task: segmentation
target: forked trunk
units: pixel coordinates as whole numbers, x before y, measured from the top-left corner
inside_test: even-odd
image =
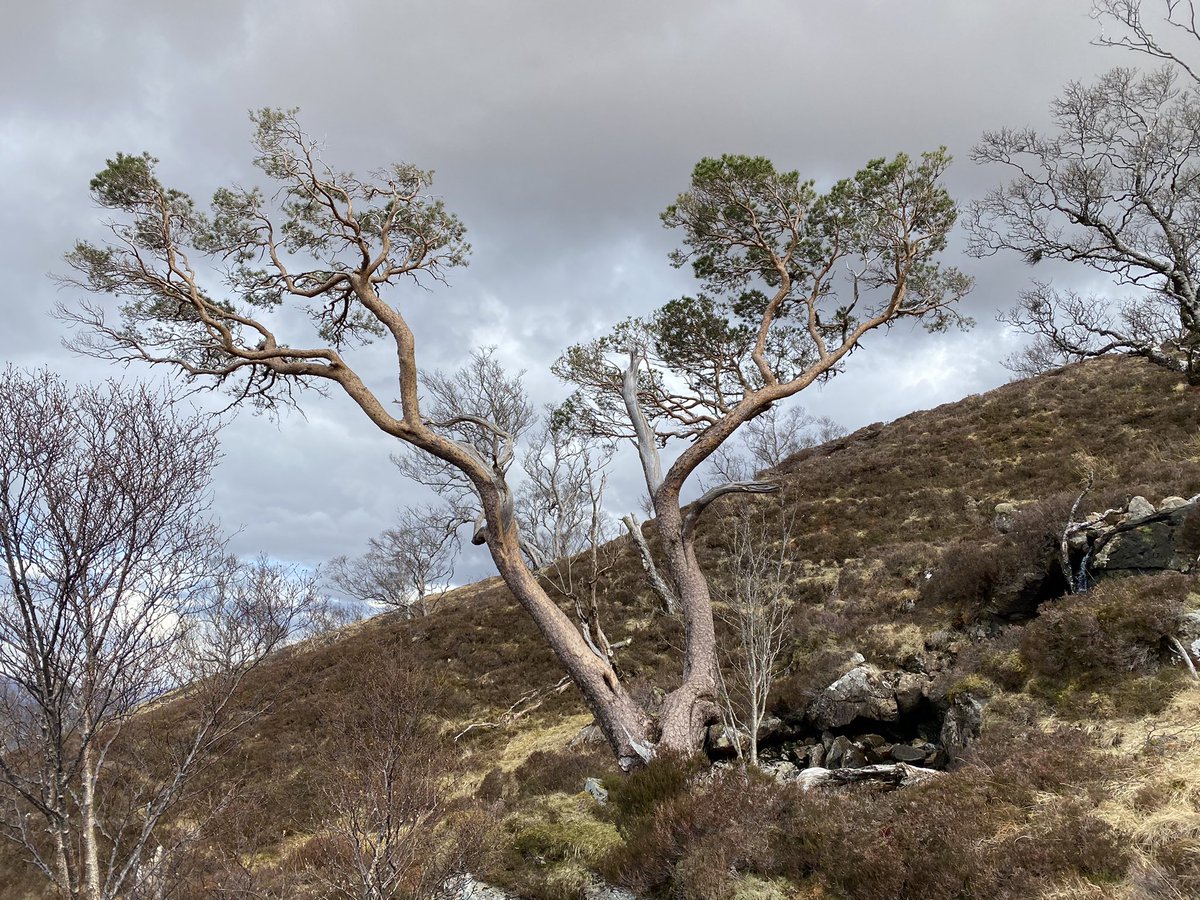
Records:
[[[684,534],[682,514],[677,501],[671,498],[657,504],[656,524],[663,549],[666,567],[675,583],[684,619],[686,642],[681,685],[665,697],[660,717],[661,727],[660,746],[678,753],[691,754],[701,750],[706,727],[719,715],[715,625],[707,580],[697,561],[692,543]]]

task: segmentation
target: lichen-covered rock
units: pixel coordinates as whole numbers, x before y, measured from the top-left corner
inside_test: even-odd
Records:
[[[899,715],[896,694],[896,675],[892,673],[883,673],[871,667],[859,665],[852,669],[825,689],[811,704],[807,714],[810,721],[817,728],[828,729],[845,727],[857,719],[880,721],[895,721]]]
[[[1003,502],[995,505],[994,510],[993,527],[1001,533],[1008,533],[1013,528],[1014,518],[1016,508],[1014,504],[1007,502]]]

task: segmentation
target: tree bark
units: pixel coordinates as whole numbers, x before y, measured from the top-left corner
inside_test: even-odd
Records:
[[[643,764],[653,757],[656,737],[652,720],[627,692],[610,664],[591,650],[572,621],[550,598],[523,560],[516,525],[510,520],[502,524],[499,506],[499,491],[483,491],[484,508],[489,523],[487,545],[499,573],[519,603],[532,619],[554,654],[562,663],[579,689],[616,755],[620,767],[627,771]]]
[[[680,685],[665,697],[660,716],[661,730],[660,747],[689,755],[700,749],[705,727],[717,718],[719,711],[716,701],[718,692],[715,626],[708,584],[696,558],[692,541],[684,537],[683,520],[677,493],[668,492],[655,498],[656,523],[667,567],[677,588],[686,634],[683,675]]]
[[[89,739],[82,751],[82,808],[83,821],[81,834],[84,870],[84,883],[80,894],[89,900],[101,900],[99,851],[97,840],[96,782],[98,775],[96,770],[93,750]]]

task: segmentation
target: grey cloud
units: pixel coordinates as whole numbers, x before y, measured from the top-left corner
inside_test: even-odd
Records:
[[[473,344],[496,344],[506,364],[528,370],[527,381],[540,402],[564,396],[547,367],[564,346],[692,288],[689,277],[665,262],[674,237],[659,225],[658,213],[683,188],[698,157],[725,152],[762,153],[827,185],[875,156],[947,145],[958,160],[947,179],[960,199],[978,196],[999,178],[966,160],[983,129],[1044,122],[1046,105],[1066,80],[1132,61],[1088,44],[1095,31],[1087,0],[969,3],[958,0],[811,2],[486,2],[415,3],[363,0],[330,6],[315,0],[178,4],[106,0],[98,3],[23,5],[6,12],[0,35],[0,164],[3,168],[0,263],[6,275],[0,355],[25,365],[48,363],[82,379],[109,377],[104,364],[66,357],[58,344],[63,328],[45,312],[60,295],[46,277],[75,238],[98,233],[98,215],[86,196],[87,179],[117,150],[148,150],[161,158],[163,178],[202,199],[223,182],[252,179],[245,110],[266,105],[297,106],[335,165],[363,171],[399,158],[438,170],[436,189],[467,223],[475,252],[470,268],[454,273],[451,288],[396,293],[418,335],[423,364],[452,369]],[[373,433],[345,398],[311,397],[308,419],[286,416],[280,426],[243,414],[226,430],[217,499],[238,549],[311,563],[360,548],[414,492],[389,466],[389,441]],[[937,337],[903,331],[873,338],[840,378],[801,402],[852,427],[991,387],[1008,377],[997,361],[1009,344],[992,318],[1031,277],[1019,260],[958,260],[980,280],[967,311],[981,321],[974,334]],[[356,356],[372,385],[389,397],[394,379],[385,347]],[[636,482],[626,474],[613,487],[621,502],[636,503]]]

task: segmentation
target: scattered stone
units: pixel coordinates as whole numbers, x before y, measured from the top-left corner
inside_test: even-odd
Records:
[[[796,780],[799,778],[801,771],[795,764],[789,761],[783,760],[776,762],[762,765],[762,771],[769,775],[778,783],[785,784]]]
[[[593,797],[599,805],[605,805],[608,801],[609,793],[600,780],[594,777],[589,777],[585,780],[583,789]]]
[[[925,751],[911,745],[897,744],[891,748],[891,757],[895,762],[912,763],[923,761],[927,755]]]
[[[1158,506],[1159,512],[1168,512],[1188,505],[1188,501],[1182,497],[1172,496],[1163,499]]]
[[[826,755],[826,751],[823,745],[818,743],[810,748],[806,759],[807,766],[812,767],[823,767]]]
[[[886,739],[877,734],[867,734],[859,737],[858,741],[861,745],[876,748],[880,747],[886,743]]]
[[[944,718],[940,736],[940,744],[950,760],[957,760],[969,745],[979,734],[982,724],[983,702],[969,694],[961,694],[953,700]]]
[[[1003,502],[995,505],[994,510],[993,527],[1000,532],[1006,534],[1012,529],[1016,508],[1014,504],[1007,502]]]
[[[891,759],[892,744],[884,744],[878,747],[869,747],[864,750],[868,764],[874,764],[884,762]]]
[[[934,752],[926,757],[925,764],[927,767],[935,769],[944,769],[949,763],[949,757],[943,749],[937,747]]]
[[[842,759],[842,768],[864,768],[868,763],[865,753],[861,748],[854,744],[850,744],[845,750]]]
[[[604,744],[606,740],[602,730],[598,724],[593,723],[583,727],[568,743],[568,748],[573,748],[586,745],[597,745]]]
[[[1127,506],[1127,514],[1129,519],[1139,519],[1154,515],[1156,511],[1153,505],[1143,497],[1139,496],[1135,496],[1129,502]]]
[[[835,738],[826,756],[825,761],[826,767],[831,769],[842,767],[846,751],[850,748],[851,744],[849,740],[846,736],[842,735]]]

